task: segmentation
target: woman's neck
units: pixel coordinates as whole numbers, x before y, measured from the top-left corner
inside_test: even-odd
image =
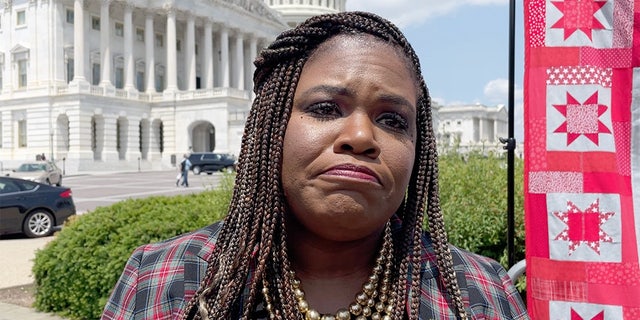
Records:
[[[353,301],[356,294],[362,290],[362,286],[371,274],[375,260],[379,253],[383,233],[381,229],[364,238],[351,241],[333,241],[321,238],[295,222],[287,225],[287,236],[289,256],[297,278],[301,280],[301,286],[311,307],[322,313],[333,313],[339,308],[346,308]]]

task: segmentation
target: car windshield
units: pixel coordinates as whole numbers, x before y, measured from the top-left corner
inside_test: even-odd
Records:
[[[19,172],[29,172],[46,171],[46,165],[44,164],[30,163],[25,163],[20,166],[16,171]]]

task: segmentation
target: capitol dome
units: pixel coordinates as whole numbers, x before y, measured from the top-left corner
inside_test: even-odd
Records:
[[[346,0],[264,0],[265,3],[282,14],[283,18],[290,27],[294,27],[312,16],[329,13],[333,13],[345,11]]]

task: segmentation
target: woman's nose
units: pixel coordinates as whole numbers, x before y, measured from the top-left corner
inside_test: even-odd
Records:
[[[380,148],[375,136],[375,125],[367,114],[361,114],[356,112],[347,116],[340,129],[339,127],[340,132],[334,144],[334,152],[339,153],[350,152],[356,154],[363,154],[374,159],[378,157],[380,153]]]

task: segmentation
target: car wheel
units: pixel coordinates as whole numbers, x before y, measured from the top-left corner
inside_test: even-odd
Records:
[[[23,231],[25,235],[31,238],[42,237],[50,235],[53,229],[53,217],[50,213],[42,209],[38,209],[28,214],[23,224]]]
[[[201,168],[199,166],[195,166],[193,169],[193,173],[197,175],[199,175],[201,172]]]
[[[61,176],[56,184],[56,186],[61,186],[62,181],[62,177]]]

